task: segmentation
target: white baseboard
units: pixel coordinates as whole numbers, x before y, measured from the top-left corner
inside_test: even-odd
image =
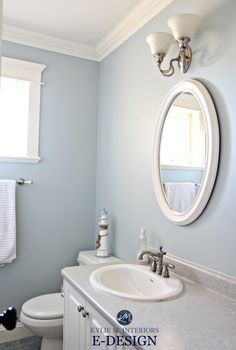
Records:
[[[6,330],[5,328],[1,326],[0,329],[0,344],[5,343],[12,341],[14,341],[25,338],[30,337],[35,335],[25,327],[21,322],[17,322],[16,328],[14,330],[10,331]]]

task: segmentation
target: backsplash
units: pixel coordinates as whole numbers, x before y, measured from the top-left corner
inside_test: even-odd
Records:
[[[208,269],[204,267],[168,254],[169,255],[165,257],[165,261],[175,265],[174,273],[175,273],[196,283],[201,285],[206,288],[236,301],[236,278],[218,272],[213,270]]]

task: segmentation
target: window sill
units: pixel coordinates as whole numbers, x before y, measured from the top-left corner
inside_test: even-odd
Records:
[[[187,166],[171,165],[161,165],[161,170],[178,170],[195,171],[202,171],[206,168],[199,166]]]
[[[41,159],[41,157],[6,157],[0,156],[0,163],[22,163],[33,164],[37,164]]]

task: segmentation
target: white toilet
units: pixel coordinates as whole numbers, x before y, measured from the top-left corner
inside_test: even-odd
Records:
[[[63,348],[62,333],[63,335],[63,311],[64,307],[63,302],[63,298],[61,293],[51,293],[53,294],[42,295],[31,299],[27,301],[23,304],[20,316],[20,319],[23,324],[35,334],[42,338],[41,350],[62,350]]]
[[[51,294],[43,295],[30,299],[23,304],[20,316],[20,319],[23,324],[35,334],[42,338],[41,350],[63,350],[63,311],[64,307],[63,302],[63,297],[61,293],[53,293]],[[95,256],[95,250],[90,251],[83,251],[79,253],[78,259],[77,259],[80,265],[88,265],[108,262],[113,263],[121,260],[112,256],[105,258],[99,258]]]

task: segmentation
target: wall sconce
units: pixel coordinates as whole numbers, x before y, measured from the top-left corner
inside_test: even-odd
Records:
[[[182,14],[171,17],[167,24],[172,31],[173,35],[169,34],[170,33],[156,32],[152,33],[147,36],[146,40],[150,47],[152,54],[156,60],[157,66],[159,70],[163,75],[168,77],[174,75],[174,69],[173,62],[176,61],[178,62],[178,66],[182,73],[186,73],[190,66],[192,58],[192,52],[189,44],[191,37],[199,22],[199,16],[192,14]],[[174,58],[170,60],[170,64],[168,69],[164,70],[160,67],[171,45],[177,41],[179,48],[179,52],[178,57]]]

